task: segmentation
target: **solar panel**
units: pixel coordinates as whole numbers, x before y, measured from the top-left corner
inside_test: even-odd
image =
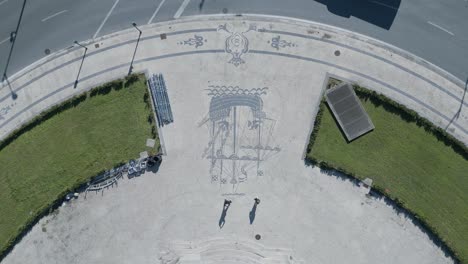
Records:
[[[360,136],[374,129],[374,125],[373,124],[354,91],[351,84],[347,83],[344,83],[328,90],[325,95],[327,102],[346,137],[349,142]]]

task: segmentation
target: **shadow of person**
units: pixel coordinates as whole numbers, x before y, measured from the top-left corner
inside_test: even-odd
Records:
[[[255,201],[254,205],[249,213],[249,216],[250,224],[253,224],[256,214],[257,204]]]
[[[225,224],[225,220],[227,212],[228,208],[229,209],[231,202],[230,200],[225,200],[223,206],[223,208],[221,216],[219,220],[219,227],[222,228],[223,228],[224,224]]]

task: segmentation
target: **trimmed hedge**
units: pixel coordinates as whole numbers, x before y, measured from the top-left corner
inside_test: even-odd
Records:
[[[381,106],[386,110],[399,116],[404,120],[408,122],[414,122],[418,126],[423,128],[463,157],[466,160],[468,160],[468,148],[460,141],[449,134],[444,130],[436,126],[426,119],[422,117],[416,112],[399,103],[396,102],[381,94],[356,85],[352,85],[359,99],[368,100],[376,106]],[[460,255],[452,249],[444,239],[443,240],[436,228],[429,223],[426,219],[409,209],[404,202],[395,197],[388,195],[383,187],[376,185],[372,187],[372,191],[390,200],[397,206],[401,208],[410,215],[417,224],[429,232],[432,240],[437,245],[454,259],[455,263],[460,263]],[[346,169],[323,160],[319,160],[308,155],[306,158],[306,165],[317,166],[323,170],[340,172],[353,180],[361,180],[358,176]],[[314,124],[314,126],[307,149],[307,153],[311,152],[317,137],[320,127],[323,115],[326,108],[326,100],[322,99],[319,108]],[[333,87],[343,81],[330,77],[327,89]]]
[[[91,90],[83,93],[65,101],[46,110],[18,129],[14,131],[0,143],[0,151],[22,135],[42,123],[58,114],[75,107],[89,98],[96,96],[108,94],[112,90],[118,90],[130,87],[130,85],[136,82],[143,76],[138,74],[134,74],[122,79],[118,79],[102,85]],[[50,204],[44,206],[22,226],[18,230],[16,236],[6,243],[4,247],[0,249],[0,261],[2,261],[19,241],[23,238],[40,219],[56,210],[65,200],[65,195],[71,192],[84,190],[87,185],[87,182],[95,178],[104,172],[103,171],[85,180],[87,181],[77,183],[58,194],[57,199]],[[157,137],[154,119],[152,117],[147,119],[151,125],[153,138]],[[147,107],[151,108],[150,102],[145,98],[149,97],[147,90],[144,96],[146,106]],[[116,166],[123,165],[120,161]]]
[[[382,106],[386,111],[399,115],[403,119],[408,122],[414,122],[417,126],[422,127],[428,132],[434,135],[438,140],[443,142],[445,145],[449,146],[457,153],[464,157],[464,159],[468,160],[468,147],[466,146],[460,141],[448,133],[443,129],[433,124],[428,120],[422,117],[416,112],[399,103],[398,103],[379,93],[364,88],[357,85],[352,85],[358,97],[364,100],[370,100],[374,105],[378,106]]]

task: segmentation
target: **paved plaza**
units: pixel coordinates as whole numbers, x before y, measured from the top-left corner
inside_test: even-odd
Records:
[[[365,37],[323,25],[288,19],[256,16],[246,17],[213,16],[188,18],[178,21],[144,26],[132,71],[164,75],[174,122],[159,129],[165,157],[157,173],[148,172],[136,178],[120,180],[117,186],[103,192],[83,194],[76,200],[60,208],[58,213],[45,217],[29,232],[2,263],[309,263],[453,263],[431,240],[428,235],[403,214],[381,200],[367,197],[362,189],[340,175],[333,175],[305,165],[303,158],[319,103],[328,77],[336,76],[378,91],[416,111],[466,144],[468,140],[468,104],[463,101],[464,87],[451,81],[453,77],[398,49]],[[0,139],[52,105],[107,81],[124,76],[128,73],[138,34],[134,29],[103,37],[90,44],[79,77],[78,86],[73,88],[85,50],[76,47],[54,54],[11,77],[10,88],[18,96],[13,100],[7,83],[0,91]],[[233,201],[223,213],[224,199]],[[262,201],[254,208],[254,200],[257,196]]]

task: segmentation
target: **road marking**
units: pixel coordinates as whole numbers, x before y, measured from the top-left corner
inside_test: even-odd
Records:
[[[184,1],[181,5],[177,11],[174,16],[174,20],[175,19],[179,18],[182,14],[184,10],[187,6],[189,4],[190,0],[184,0]]]
[[[147,24],[151,24],[156,15],[159,11],[162,6],[166,0],[162,0],[160,4],[159,4],[157,8],[149,20]]]
[[[9,37],[5,39],[1,41],[0,40],[0,45],[4,43],[5,43],[10,40],[10,37]]]
[[[61,11],[60,11],[45,18],[40,21],[44,22],[52,18],[68,11],[69,10],[63,10]]]
[[[453,36],[455,36],[453,35],[455,34],[450,31],[430,21],[427,22],[427,23],[447,33]]]
[[[93,37],[93,39],[95,39],[106,22],[107,20],[110,16],[116,6],[120,0],[116,0],[112,7],[109,11],[99,27]]]
[[[4,4],[5,3],[9,1],[7,0],[2,0],[4,1],[0,1],[0,5]]]
[[[380,1],[369,0],[369,2],[379,5],[395,10],[397,10],[399,9],[395,7],[384,3],[378,2]]]

